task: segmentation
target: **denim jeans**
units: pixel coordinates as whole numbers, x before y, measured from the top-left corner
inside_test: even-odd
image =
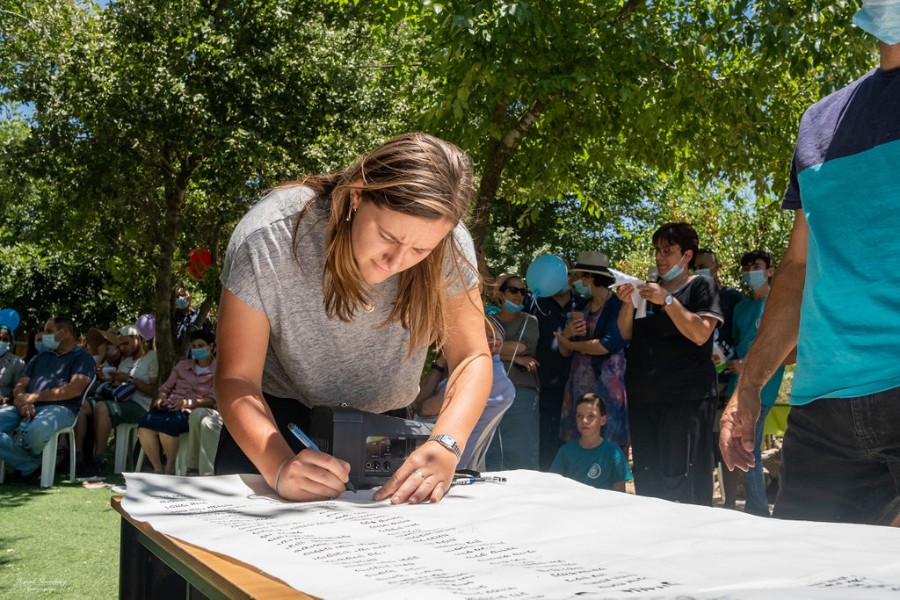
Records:
[[[755,436],[756,443],[754,448],[755,466],[744,474],[744,481],[746,502],[744,511],[749,514],[766,517],[770,516],[761,454],[762,438],[765,420],[771,408],[763,405],[756,425]]]
[[[540,435],[539,398],[538,391],[532,388],[516,387],[516,395],[513,403],[503,416],[486,456],[487,471],[523,469],[537,470],[539,466],[539,441]]]
[[[773,515],[778,518],[873,524],[889,524],[900,515],[900,387],[880,393],[848,399],[823,398],[804,405],[791,407],[784,441],[779,493]]]
[[[40,466],[42,452],[46,444],[56,432],[75,423],[76,414],[66,407],[52,404],[41,404],[36,407],[35,415],[31,421],[22,420],[17,408],[13,406],[0,407],[0,457],[9,465],[27,476]],[[11,434],[17,427],[20,433],[15,439]]]

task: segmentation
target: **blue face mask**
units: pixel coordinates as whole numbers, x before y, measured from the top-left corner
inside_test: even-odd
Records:
[[[191,353],[193,359],[199,361],[203,361],[209,356],[209,352],[208,348],[204,347],[198,348],[192,348]]]
[[[661,274],[660,277],[663,281],[669,281],[673,280],[679,276],[684,272],[680,264],[677,264],[664,274]]]
[[[514,304],[508,300],[504,300],[504,307],[509,311],[514,313],[522,311],[524,307],[524,304],[520,304],[518,305]]]
[[[55,351],[59,346],[60,342],[56,340],[54,334],[49,334],[45,333],[42,339],[42,344],[46,350],[51,351]]]
[[[591,286],[585,284],[580,280],[576,280],[573,285],[574,288],[577,294],[585,298],[590,298],[592,294],[592,290]]]
[[[695,269],[694,274],[697,275],[705,276],[711,278],[712,278],[712,275],[710,269],[704,269]]]
[[[0,342],[0,356],[4,355],[9,351],[10,347],[10,343],[8,342]]]
[[[891,45],[900,43],[900,4],[897,0],[864,1],[862,8],[856,12],[852,19],[854,24],[886,44]]]
[[[767,279],[764,270],[755,270],[742,273],[740,280],[754,291],[756,291],[766,283]]]
[[[188,307],[189,302],[188,298],[183,296],[178,296],[175,301],[175,305],[176,309],[182,310]]]
[[[679,261],[679,262],[668,271],[664,274],[660,274],[660,277],[662,280],[667,282],[675,279],[684,273],[684,269],[681,265],[681,263],[684,259],[686,255],[684,253]]]

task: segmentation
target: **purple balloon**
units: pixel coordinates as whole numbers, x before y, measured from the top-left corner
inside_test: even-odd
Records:
[[[141,335],[145,340],[149,340],[155,337],[155,317],[151,314],[144,314],[138,318],[135,325]]]

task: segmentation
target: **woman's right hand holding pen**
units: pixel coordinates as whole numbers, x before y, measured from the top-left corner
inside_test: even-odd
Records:
[[[343,493],[349,480],[350,464],[322,452],[305,449],[299,453],[285,458],[272,486],[280,498],[293,501],[308,501],[332,499]]]

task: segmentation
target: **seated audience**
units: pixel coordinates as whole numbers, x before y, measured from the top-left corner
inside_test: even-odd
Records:
[[[150,461],[155,473],[175,474],[175,465],[180,441],[179,436],[189,431],[189,416],[195,408],[215,408],[214,387],[215,364],[213,334],[201,330],[190,333],[192,358],[179,361],[166,381],[160,388],[158,396],[151,410],[140,419],[138,434],[145,456]],[[162,461],[161,448],[166,458],[165,467]]]
[[[68,317],[57,317],[46,322],[42,338],[47,351],[37,355],[26,367],[23,375],[13,387],[14,405],[0,407],[0,457],[27,482],[38,478],[43,448],[57,431],[73,424],[78,413],[84,391],[94,376],[94,362],[90,355],[76,344],[77,339],[73,322]],[[19,436],[13,437],[12,432],[17,429]]]
[[[458,464],[459,468],[481,471],[485,470],[485,455],[503,415],[512,404],[515,397],[515,388],[506,373],[506,369],[500,359],[499,352],[504,340],[505,332],[499,321],[492,317],[487,317],[485,326],[488,343],[492,353],[493,369],[493,381],[487,403],[472,432]],[[411,407],[419,420],[434,423],[442,407],[447,383],[447,360],[439,354],[421,381],[419,394]]]
[[[25,363],[22,358],[16,355],[14,349],[14,339],[12,330],[4,324],[0,324],[0,406],[5,406],[12,403],[12,392],[14,384],[17,382],[24,372],[25,368]]]
[[[93,388],[89,393],[87,401],[83,403],[75,425],[76,443],[76,461],[78,465],[83,465],[84,445],[92,419],[93,407],[98,399],[112,399],[112,393],[117,384],[112,381],[111,376],[116,371],[122,356],[117,347],[117,337],[114,331],[103,331],[92,328],[87,332],[88,348],[94,347],[93,353],[96,366],[95,370],[96,378]]]
[[[44,334],[42,327],[35,332],[32,342],[29,344],[29,348],[25,360],[26,364],[32,360],[37,355],[46,351],[46,350],[42,343],[42,339]]]
[[[625,455],[617,444],[601,437],[601,428],[606,423],[607,413],[605,401],[596,393],[586,393],[576,401],[575,419],[580,437],[567,443],[560,448],[550,468],[550,472],[559,474],[593,487],[624,492],[626,480],[632,477]]]
[[[94,471],[98,474],[104,474],[107,469],[105,456],[110,432],[112,428],[124,423],[137,423],[149,410],[158,382],[158,362],[156,352],[147,349],[136,326],[125,326],[118,330],[117,345],[123,357],[116,371],[110,374],[110,380],[118,386],[113,392],[114,399],[97,400],[93,408],[93,421],[95,436],[94,459]]]

